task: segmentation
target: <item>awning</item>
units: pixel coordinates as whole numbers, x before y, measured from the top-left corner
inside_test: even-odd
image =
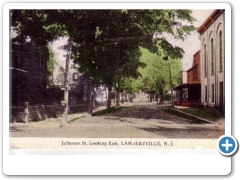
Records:
[[[202,84],[200,83],[183,83],[185,84],[181,84],[172,88],[175,90],[179,90],[185,88],[189,88],[191,86],[199,86]]]

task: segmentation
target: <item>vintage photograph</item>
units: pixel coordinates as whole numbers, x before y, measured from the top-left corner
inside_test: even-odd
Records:
[[[9,144],[9,149],[20,149],[113,148],[185,148],[174,140],[191,140],[194,148],[201,142],[207,144],[225,134],[225,9],[84,9],[11,9],[9,13],[10,45],[9,71],[10,75]],[[215,149],[215,140],[209,147]]]

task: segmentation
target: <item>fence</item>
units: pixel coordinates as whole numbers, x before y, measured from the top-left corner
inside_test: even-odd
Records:
[[[29,102],[24,102],[24,106],[18,107],[10,107],[10,122],[27,122],[44,120],[50,118],[54,118],[58,117],[61,113],[62,108],[61,104],[49,105],[39,105],[29,106]],[[89,106],[87,109],[87,102],[84,102],[80,104],[69,104],[68,114],[76,113],[85,112],[89,112]],[[107,106],[107,101],[104,101],[100,102],[94,101],[91,108],[92,110],[99,107],[100,106]],[[116,105],[115,96],[112,96],[111,101],[111,105]]]
[[[10,122],[13,122],[24,121],[25,117],[24,111],[24,107],[10,107]]]
[[[10,107],[10,122],[23,122],[27,123],[27,122],[44,120],[50,118],[54,117],[55,118],[61,115],[61,110],[62,108],[60,104],[52,105],[41,105],[29,106],[29,104],[30,103],[26,102],[24,103],[24,107]],[[82,112],[86,110],[86,103],[82,103],[84,104],[73,105],[69,105],[69,109],[68,111],[69,113],[73,113]]]

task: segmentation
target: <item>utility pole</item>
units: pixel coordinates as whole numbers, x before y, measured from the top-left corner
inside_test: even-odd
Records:
[[[66,47],[67,52],[66,59],[66,63],[64,75],[64,98],[63,105],[64,103],[63,118],[66,120],[64,121],[63,119],[62,125],[68,123],[67,117],[68,113],[69,90],[70,90],[69,83],[69,66],[71,55],[72,42],[72,38],[70,37],[68,38],[67,49]]]
[[[171,71],[171,66],[169,58],[168,57],[169,71],[169,77],[170,81],[171,95],[171,103],[172,107],[174,107],[173,94],[172,80]]]

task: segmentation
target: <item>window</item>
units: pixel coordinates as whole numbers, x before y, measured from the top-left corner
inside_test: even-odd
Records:
[[[71,63],[70,68],[73,69],[75,68],[75,63]]]
[[[206,43],[204,46],[204,72],[205,78],[207,75],[207,61],[206,48]]]
[[[211,39],[211,73],[213,76],[214,72],[214,50],[213,39]]]
[[[220,31],[219,36],[219,70],[222,71],[223,69],[223,46],[222,35],[222,31]]]
[[[207,102],[207,85],[205,85],[205,102]]]
[[[197,68],[199,67],[195,67],[193,70],[193,82],[197,82],[198,80],[198,73]]]
[[[183,95],[182,93],[183,97],[182,95],[183,100],[187,100],[188,98],[188,88],[183,88]]]
[[[214,100],[214,94],[215,96],[214,91],[214,84],[211,84],[211,101],[213,104]]]
[[[78,73],[73,73],[73,81],[78,81],[79,76]]]

